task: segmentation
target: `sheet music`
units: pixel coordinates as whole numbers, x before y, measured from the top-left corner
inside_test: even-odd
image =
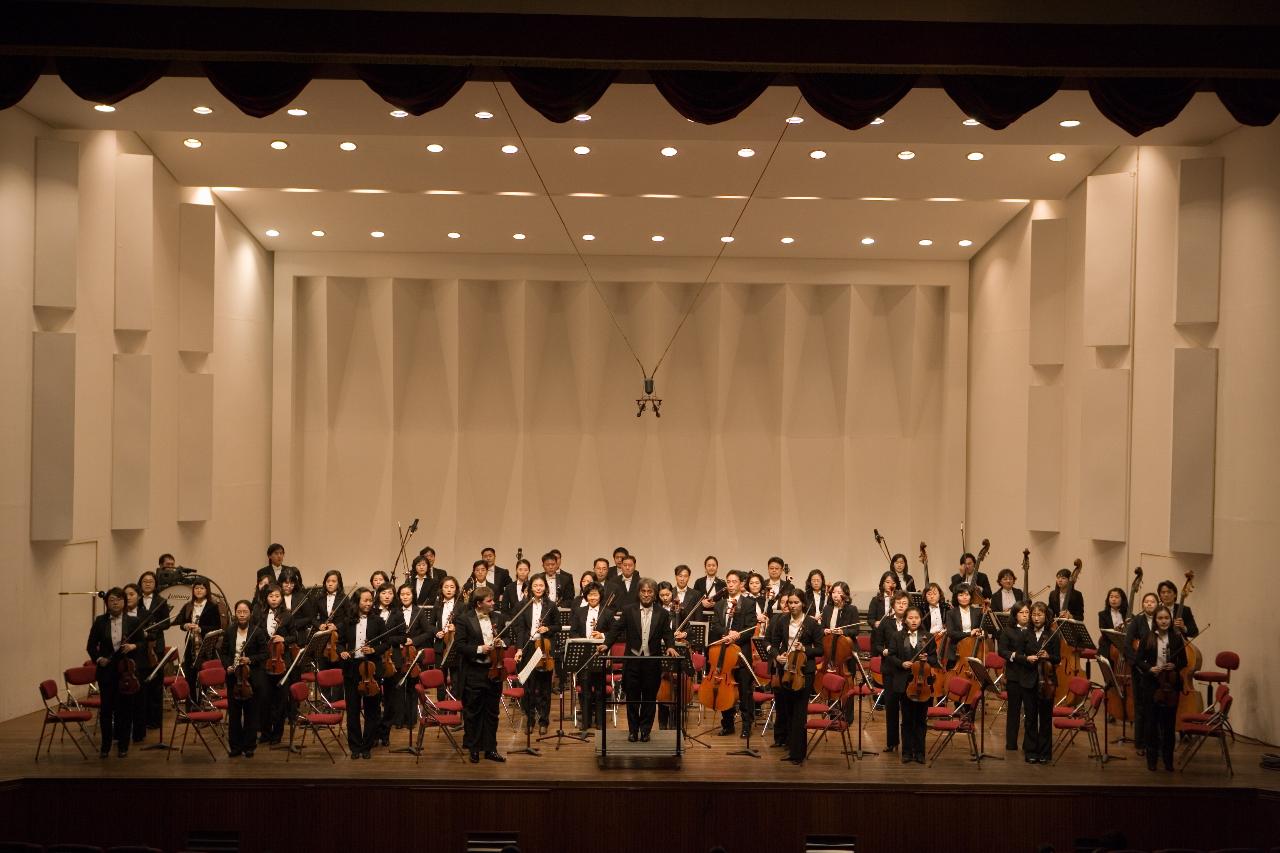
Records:
[[[521,684],[526,683],[529,677],[543,658],[543,654],[541,648],[536,648],[533,654],[529,656],[524,666],[519,672],[517,678]]]

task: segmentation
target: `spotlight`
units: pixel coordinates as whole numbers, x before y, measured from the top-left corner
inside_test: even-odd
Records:
[[[823,159],[827,157],[827,153],[823,150],[819,149],[815,149],[809,153],[809,157],[815,160],[819,160]]]
[[[448,232],[446,236],[450,239],[459,239],[462,235],[458,232]]]
[[[526,234],[518,232],[512,235],[513,239],[521,241],[526,239]]]
[[[728,244],[734,242],[735,238],[732,236],[723,236],[720,238],[720,242]]]
[[[373,238],[378,239],[385,237],[385,232],[379,230],[375,230],[370,232],[370,236]]]
[[[272,228],[265,231],[265,236],[274,238],[279,236],[280,232],[276,229]]]
[[[666,238],[662,235],[654,235],[650,238],[652,242],[659,243],[663,242]]]
[[[885,120],[881,117],[877,117],[870,122],[871,125],[876,126],[884,124]]]
[[[518,152],[519,148],[515,145],[512,144],[502,145],[501,151],[505,154],[514,154]]]
[[[431,143],[426,146],[426,150],[431,153],[440,153],[444,151],[444,147],[440,144],[436,143]]]
[[[925,247],[931,246],[934,242],[930,239],[922,239],[918,241],[918,245]]]
[[[270,147],[275,150],[284,150],[288,148],[288,144],[285,140],[274,140],[270,143]]]
[[[184,146],[193,149],[199,149],[202,145],[201,139],[193,138],[188,138],[183,141]]]
[[[1061,162],[1066,159],[1066,155],[1060,152],[1056,152],[1049,155],[1048,159],[1053,162]]]
[[[862,246],[863,245],[869,246],[872,245],[876,242],[874,238],[869,236],[861,239]]]
[[[317,229],[312,231],[311,234],[314,237],[325,237],[325,231]]]
[[[578,155],[585,155],[590,153],[591,149],[587,146],[583,145],[579,145],[573,149],[574,153]]]
[[[193,113],[200,115],[208,115],[213,113],[213,109],[207,106],[200,105],[193,108]]]
[[[660,152],[662,156],[667,157],[672,157],[678,155],[678,149],[669,146],[661,149]]]
[[[903,160],[911,160],[916,156],[914,152],[910,150],[902,150],[897,155],[898,159]]]
[[[581,238],[584,241],[594,241],[596,238],[594,234],[583,234]]]
[[[795,241],[795,237],[785,236],[780,239],[780,243],[787,245],[793,244]]]
[[[973,241],[968,239],[963,239],[958,242],[958,246],[967,248],[973,245]]]
[[[744,158],[749,158],[755,155],[754,149],[748,148],[742,148],[737,151],[738,156]]]
[[[980,161],[984,159],[984,155],[982,152],[978,152],[969,152],[966,156],[969,161]]]
[[[349,141],[344,141],[339,144],[339,148],[344,151],[353,151],[357,150],[357,144],[353,142]]]
[[[491,112],[482,110],[474,114],[474,117],[481,120],[488,120],[493,118],[493,114]]]

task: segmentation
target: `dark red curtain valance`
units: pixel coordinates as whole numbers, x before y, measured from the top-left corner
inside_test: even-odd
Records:
[[[729,121],[751,105],[772,83],[795,83],[810,106],[821,115],[852,131],[889,112],[914,85],[939,83],[961,111],[993,129],[1003,129],[1050,98],[1065,83],[1062,77],[1011,75],[903,75],[815,73],[780,76],[772,72],[681,70],[650,70],[647,77],[680,115],[704,125]],[[1083,81],[1102,115],[1135,137],[1175,120],[1197,90],[1213,90],[1240,123],[1260,127],[1274,122],[1280,112],[1280,80],[1267,78],[1199,78],[1178,76],[1092,77]],[[321,68],[307,62],[203,62],[201,68],[219,92],[246,114],[261,118],[280,110],[295,99]],[[448,103],[472,74],[472,67],[417,64],[357,64],[342,67],[342,75],[325,65],[325,76],[357,76],[384,100],[417,116]],[[532,108],[553,122],[565,122],[590,109],[619,77],[617,69],[509,67],[502,70],[521,98]],[[171,67],[168,61],[75,56],[56,59],[56,72],[78,96],[96,103],[115,104],[149,86]],[[42,58],[0,56],[0,109],[20,102],[46,65]]]

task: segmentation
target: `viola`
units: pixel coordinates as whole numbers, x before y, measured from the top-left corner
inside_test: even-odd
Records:
[[[125,655],[117,662],[118,682],[118,690],[123,695],[132,695],[138,693],[141,687],[137,674],[136,664],[131,656]]]
[[[407,669],[408,678],[416,678],[420,675],[421,669],[418,663],[418,659],[420,654],[412,640],[408,638],[401,648],[401,667],[397,671],[401,674],[405,674]]]
[[[268,657],[264,665],[266,672],[271,675],[283,675],[286,669],[285,659],[284,661],[285,645],[284,638],[278,634],[272,637],[268,645],[269,649]]]
[[[235,678],[236,682],[233,691],[233,695],[237,700],[245,701],[253,698],[254,694],[251,683],[251,678],[250,665],[247,659],[242,658],[240,663],[235,667]]]
[[[337,631],[332,631],[324,650],[324,655],[327,661],[331,663],[336,663],[339,659],[339,655],[337,645]]]
[[[780,686],[795,691],[802,690],[807,686],[803,668],[807,660],[807,656],[801,643],[797,640],[786,656],[786,661],[779,679]]]
[[[363,696],[376,696],[381,694],[381,685],[378,679],[378,670],[377,663],[370,659],[362,659],[357,666],[359,681],[357,689],[358,693]]]
[[[388,647],[383,653],[381,657],[381,677],[386,678],[390,678],[397,674],[398,669],[395,663],[394,656],[392,648]]]
[[[906,690],[907,699],[918,702],[927,702],[932,699],[937,675],[935,667],[930,664],[927,658],[927,648],[936,642],[936,634],[920,650],[910,665],[910,678]]]

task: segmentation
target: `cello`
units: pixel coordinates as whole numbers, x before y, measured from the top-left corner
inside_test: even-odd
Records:
[[[724,712],[734,707],[738,704],[738,686],[734,673],[740,660],[741,649],[737,642],[730,641],[727,636],[709,645],[706,652],[708,670],[699,687],[698,700],[701,705],[709,710]],[[737,601],[728,601],[725,619],[726,625],[732,624]]]
[[[1060,661],[1056,671],[1057,685],[1054,700],[1059,702],[1066,697],[1070,680],[1083,675],[1078,653],[1065,639],[1059,636],[1060,650]],[[1082,570],[1082,559],[1076,558],[1073,563],[1074,567],[1069,579],[1063,598],[1063,609],[1058,618],[1071,618],[1067,606]]]
[[[1177,672],[1180,680],[1180,693],[1177,704],[1177,712],[1175,730],[1180,732],[1183,727],[1182,719],[1187,715],[1202,713],[1204,709],[1204,701],[1194,685],[1194,674],[1199,671],[1203,661],[1201,653],[1195,643],[1180,630],[1171,625],[1171,631],[1176,631],[1183,637],[1186,661],[1184,667]],[[1186,599],[1194,590],[1194,570],[1190,569],[1185,573],[1185,581],[1174,609],[1171,613],[1172,618],[1177,619],[1179,612],[1184,609]],[[1211,626],[1206,624],[1205,631]]]
[[[1127,722],[1135,720],[1133,681],[1132,670],[1122,648],[1124,631],[1113,631],[1109,634],[1107,628],[1101,632],[1109,639],[1111,654],[1108,658],[1118,690],[1107,692],[1106,706],[1108,715],[1117,721]],[[1134,568],[1134,578],[1129,591],[1129,605],[1131,612],[1143,581],[1143,568],[1139,565]],[[1127,626],[1134,616],[1129,615],[1123,625]]]

